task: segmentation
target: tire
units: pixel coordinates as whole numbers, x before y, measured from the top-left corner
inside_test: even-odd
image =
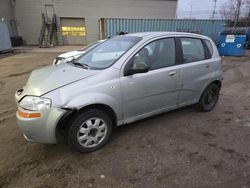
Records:
[[[89,109],[89,110],[81,112],[74,118],[68,132],[68,143],[69,145],[72,149],[82,153],[92,152],[101,148],[108,142],[112,134],[113,123],[111,118],[108,114],[101,110],[97,109]]]
[[[206,112],[210,111],[214,109],[218,101],[219,97],[220,88],[217,84],[213,83],[212,83],[204,90],[200,98],[198,105],[199,110],[205,112]]]

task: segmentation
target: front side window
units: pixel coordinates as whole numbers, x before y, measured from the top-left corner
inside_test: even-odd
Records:
[[[175,46],[175,42],[174,38],[165,38],[167,39],[163,39],[152,42],[147,45],[143,48],[134,56],[133,63],[133,67],[136,67],[138,63],[139,64],[143,63],[147,65],[149,68],[149,70],[153,70],[171,66],[175,65],[176,61]]]
[[[138,42],[142,39],[140,37],[128,36],[118,36],[113,38],[112,38],[102,43],[96,47],[91,50],[90,49],[87,53],[75,60],[75,64],[81,64],[85,67],[92,70],[101,70],[109,67],[114,63],[126,52]]]
[[[206,59],[205,54],[204,46],[201,40],[200,39],[190,38],[180,38],[181,42],[183,54],[183,63],[189,63],[199,61]]]

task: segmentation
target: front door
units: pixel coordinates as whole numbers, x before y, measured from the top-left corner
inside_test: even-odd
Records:
[[[174,108],[176,105],[179,88],[179,83],[180,71],[176,65],[176,61],[175,38],[166,38],[151,42],[134,55],[132,61],[129,61],[126,66],[135,67],[137,62],[148,64],[149,70],[147,73],[140,73],[128,76],[121,76],[121,86],[123,97],[123,105],[124,119],[137,118],[145,115],[163,110],[169,108]],[[130,64],[128,63],[133,62]]]

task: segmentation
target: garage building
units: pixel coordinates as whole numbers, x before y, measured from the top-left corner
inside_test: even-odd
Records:
[[[23,37],[25,44],[33,45],[37,45],[38,43],[42,25],[42,12],[46,17],[51,18],[55,13],[56,17],[58,41],[59,42],[64,45],[73,44],[87,44],[99,39],[100,35],[99,31],[100,29],[100,18],[124,18],[147,19],[172,19],[176,17],[177,0],[20,0],[1,0],[0,12],[0,16],[6,19],[10,23],[10,33],[13,34],[17,33]]]

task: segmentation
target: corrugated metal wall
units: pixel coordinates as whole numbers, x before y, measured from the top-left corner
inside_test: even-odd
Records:
[[[194,32],[199,33],[208,36],[217,42],[220,33],[227,24],[227,21],[223,20],[184,20],[152,19],[130,19],[110,18],[103,18],[99,21],[101,26],[100,29],[101,36],[105,38],[113,36],[122,31],[130,33],[138,32],[161,31],[173,31]]]

